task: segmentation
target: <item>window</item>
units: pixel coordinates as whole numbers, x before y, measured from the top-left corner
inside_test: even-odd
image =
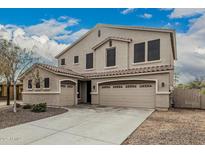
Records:
[[[156,39],[158,40],[153,40],[148,42],[148,61],[159,60],[160,60],[160,39]]]
[[[44,81],[44,88],[49,88],[50,87],[49,82],[49,78],[45,78]]]
[[[36,82],[36,88],[40,88],[40,79],[37,79]]]
[[[116,64],[116,48],[111,48],[107,49],[107,61],[106,66],[108,67],[117,65]]]
[[[102,36],[101,35],[101,31],[99,29],[98,31],[98,37]]]
[[[62,59],[61,60],[61,65],[65,65],[65,58],[64,58]]]
[[[28,80],[28,89],[32,89],[32,80]]]
[[[145,60],[145,42],[141,43],[134,44],[134,63],[140,62],[144,62]]]
[[[86,69],[90,69],[93,68],[93,53],[88,53],[90,54],[86,54]]]
[[[75,64],[79,63],[79,57],[78,56],[74,56],[74,62]]]
[[[110,39],[109,43],[109,46],[112,47],[112,41]]]

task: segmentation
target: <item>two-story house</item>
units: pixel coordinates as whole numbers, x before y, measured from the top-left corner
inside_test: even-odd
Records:
[[[115,106],[136,107],[162,109],[168,109],[170,105],[170,94],[173,88],[174,60],[176,60],[176,38],[174,30],[166,29],[125,26],[119,26],[99,24],[88,32],[55,57],[58,59],[58,67],[44,64],[36,64],[34,65],[22,75],[23,85],[23,99],[24,103],[34,103],[45,102],[50,105],[56,105],[60,106],[75,105],[81,103],[86,103],[103,105],[108,106]]]

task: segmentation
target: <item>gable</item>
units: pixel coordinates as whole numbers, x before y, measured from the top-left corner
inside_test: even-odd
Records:
[[[91,50],[95,45],[101,42],[105,39],[109,37],[110,35],[116,37],[122,37],[133,38],[129,35],[133,33],[133,31],[141,33],[149,33],[155,35],[155,34],[160,35],[164,33],[170,35],[170,41],[172,46],[173,58],[176,59],[176,39],[175,32],[174,30],[164,29],[150,28],[140,27],[122,26],[103,25],[96,25],[95,27],[85,34],[80,38],[64,50],[58,54],[55,58],[59,58],[74,47],[78,45],[86,46],[84,43],[81,43],[82,41],[87,42],[92,41],[92,43],[88,43],[89,49],[87,48],[84,50]],[[101,30],[101,37],[97,37],[98,35],[97,31],[100,30]]]

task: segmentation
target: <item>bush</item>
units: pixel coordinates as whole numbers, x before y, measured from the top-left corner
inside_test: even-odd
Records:
[[[21,104],[17,103],[16,102],[16,107],[19,108],[21,107]]]
[[[31,111],[34,112],[45,112],[47,108],[47,104],[45,103],[41,103],[33,105],[33,107]]]
[[[23,106],[23,109],[31,109],[32,107],[32,105],[31,104],[27,104]]]

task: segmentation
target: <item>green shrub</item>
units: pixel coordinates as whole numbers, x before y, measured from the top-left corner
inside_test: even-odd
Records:
[[[33,107],[31,111],[34,112],[45,112],[47,108],[47,104],[45,103],[41,103],[33,105]]]
[[[31,104],[27,104],[23,106],[23,109],[31,109],[32,107],[32,105]]]
[[[21,107],[21,104],[17,103],[16,102],[16,107],[19,108]]]

